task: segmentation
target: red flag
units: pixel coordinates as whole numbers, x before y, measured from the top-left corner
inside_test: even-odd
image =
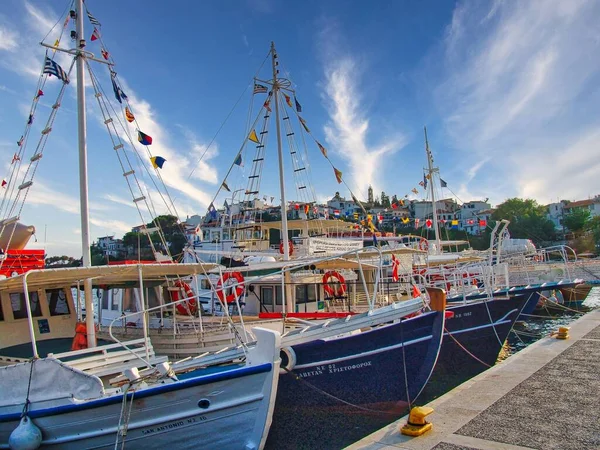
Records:
[[[103,47],[101,50],[101,53],[104,59],[107,60],[109,59],[109,54]]]
[[[482,227],[486,227],[487,225],[487,223],[485,219],[480,219],[479,222],[479,226]]]
[[[431,219],[427,219],[425,223],[426,223],[426,227],[428,228],[432,228],[432,221]]]
[[[1,185],[2,188],[5,188],[7,184],[6,180],[3,179]]]
[[[399,280],[399,268],[400,262],[392,253],[392,278],[394,282],[398,282]]]
[[[95,27],[91,37],[91,41],[94,41],[100,38],[100,35],[97,29]]]
[[[21,160],[17,153],[15,153],[12,160],[11,164],[15,164],[14,163]]]
[[[38,92],[35,98],[37,99],[38,98],[44,95],[43,91],[42,90],[38,90]]]
[[[417,286],[415,285],[413,285],[412,290],[412,294],[413,298],[416,298],[421,296],[421,292]]]
[[[293,107],[293,105],[292,105],[290,96],[289,96],[285,94],[284,95],[287,105],[288,103],[288,106]]]

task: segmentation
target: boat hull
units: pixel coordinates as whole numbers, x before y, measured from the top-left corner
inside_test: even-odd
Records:
[[[495,364],[505,341],[524,305],[528,300],[528,296],[515,296],[505,299],[497,299],[452,306],[447,309],[455,314],[448,318],[446,322],[443,341],[439,357],[427,390],[427,396],[435,396],[445,392],[489,368]]]
[[[181,381],[145,389],[128,395],[128,403],[133,400],[125,441],[126,448],[225,448],[229,449],[260,448],[268,426],[277,381],[278,365],[267,363],[253,367],[245,367],[205,376],[198,376]],[[42,431],[44,447],[49,446],[64,449],[79,449],[83,448],[110,449],[115,447],[118,426],[124,422],[122,415],[123,394],[85,402],[64,401],[61,405],[49,407],[32,404],[29,415],[32,420]],[[9,435],[19,424],[19,412],[0,414],[0,448],[8,448]]]
[[[311,442],[317,442],[319,438],[330,433],[340,432],[334,421],[321,420],[324,414],[385,414],[392,420],[405,412],[408,403],[418,396],[430,377],[440,348],[445,313],[432,312],[349,336],[330,340],[319,340],[291,347],[295,360],[292,370],[281,374],[273,421],[267,446],[285,442],[292,448]],[[282,368],[291,359],[282,358]]]

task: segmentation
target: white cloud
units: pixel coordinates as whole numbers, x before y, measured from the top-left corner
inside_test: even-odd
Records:
[[[382,135],[381,130],[376,144],[371,143],[368,138],[370,130],[370,121],[367,108],[362,101],[361,77],[362,73],[361,65],[355,56],[339,56],[340,49],[344,46],[341,36],[334,21],[327,21],[320,34],[320,40],[323,45],[325,68],[325,91],[322,95],[327,108],[330,120],[323,129],[331,151],[335,152],[348,162],[350,173],[346,173],[343,164],[333,156],[332,161],[336,167],[344,172],[344,179],[360,197],[365,195],[369,185],[373,186],[375,192],[381,191],[381,171],[385,157],[398,151],[406,144],[406,138],[399,132],[393,135]]]
[[[0,50],[15,51],[17,47],[18,34],[15,32],[0,24]]]
[[[490,193],[495,202],[503,201],[503,196],[531,196],[542,202],[564,196],[579,198],[600,190],[600,178],[586,175],[596,165],[600,152],[593,140],[600,129],[594,119],[599,114],[597,82],[600,76],[600,60],[594,57],[600,49],[600,35],[597,31],[597,22],[600,17],[600,4],[593,1],[549,2],[532,0],[525,2],[505,2],[483,3],[475,1],[463,1],[457,4],[452,21],[447,30],[438,72],[444,73],[434,90],[434,100],[444,119],[445,130],[453,147],[463,150],[459,164],[466,174],[461,190]],[[487,161],[482,172],[463,161]]]

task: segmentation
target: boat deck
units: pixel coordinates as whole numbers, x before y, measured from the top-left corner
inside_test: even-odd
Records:
[[[510,357],[500,364],[461,385],[428,405],[436,410],[427,418],[434,428],[420,437],[410,437],[399,434],[399,427],[406,423],[406,417],[364,438],[347,448],[355,450],[406,449],[525,449],[567,449],[600,448],[600,409],[598,405],[598,393],[600,389],[600,324],[600,310],[594,310],[570,325],[570,339],[564,340],[545,338]]]

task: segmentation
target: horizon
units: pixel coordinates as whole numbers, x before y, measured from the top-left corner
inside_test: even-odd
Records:
[[[218,209],[230,193],[215,194],[225,179],[235,191],[234,177],[249,176],[249,164],[224,178],[245,138],[250,100],[256,106],[267,98],[264,94],[252,95],[252,78],[268,53],[271,41],[276,43],[283,76],[290,79],[313,137],[326,147],[333,166],[343,172],[343,180],[359,199],[366,198],[369,184],[375,193],[422,199],[421,182],[426,161],[423,126],[427,126],[429,142],[435,162],[449,189],[443,192],[461,203],[486,199],[494,206],[509,198],[531,198],[544,205],[566,199],[574,201],[592,198],[600,191],[597,155],[600,62],[595,58],[600,42],[595,23],[600,16],[599,3],[583,0],[566,3],[530,2],[380,2],[376,7],[355,3],[339,8],[340,2],[279,3],[272,0],[249,0],[235,4],[190,5],[186,3],[113,5],[90,0],[85,4],[100,23],[101,41],[109,52],[141,130],[154,140],[147,150],[166,159],[160,174],[173,199],[180,219],[196,214],[204,215],[212,200]],[[44,0],[7,0],[0,5],[0,96],[5,106],[0,113],[0,161],[4,162],[6,180],[27,119],[46,51],[38,42],[52,43],[64,19],[70,2],[48,5]],[[45,248],[47,255],[81,257],[75,80],[73,72],[20,221],[35,226],[38,232],[27,248]],[[101,236],[122,235],[143,222],[133,206],[99,110],[87,74],[88,150],[91,243]],[[310,138],[306,143],[306,166],[311,172],[315,199],[322,204],[338,190],[343,198],[352,196],[345,184],[337,184],[332,168]],[[28,149],[34,149],[62,82],[51,76],[47,83],[32,125]],[[273,176],[262,184],[260,192],[279,200],[279,181]],[[91,40],[93,28],[85,17],[86,49],[100,58],[100,43]],[[113,97],[105,67],[92,66],[107,96]],[[70,62],[64,54],[55,59],[66,71]],[[266,174],[276,169],[273,157],[265,167]],[[289,188],[287,201],[300,200]],[[71,46],[67,35],[60,46]],[[286,169],[292,168],[287,154]]]

